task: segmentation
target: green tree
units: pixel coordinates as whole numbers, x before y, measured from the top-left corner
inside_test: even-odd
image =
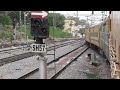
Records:
[[[79,24],[82,28],[80,28],[79,33],[81,33],[83,35],[85,31],[85,28],[90,26],[89,25],[89,24],[86,20],[82,19],[81,19],[79,23]],[[85,27],[83,27],[83,26],[84,26]]]
[[[82,36],[85,32],[85,28],[81,28],[79,31],[79,34],[80,32]]]
[[[11,18],[9,16],[3,15],[4,16],[0,16],[0,22],[3,26],[7,25],[11,25]]]
[[[19,15],[20,11],[9,11],[8,14],[12,20],[15,18],[17,22],[15,23],[21,23],[19,22],[20,18]],[[24,24],[24,13],[28,13],[27,18],[26,16],[27,22],[29,21],[30,24],[30,22],[31,14],[30,16],[31,12],[27,11],[21,11],[21,16],[22,24]]]
[[[80,22],[79,18],[71,16],[68,16],[67,19],[69,20],[73,20],[77,23],[75,24],[76,26],[80,24]]]
[[[55,18],[56,27],[58,27],[62,29],[63,29],[64,22],[65,18],[65,16],[59,13],[49,13],[48,16],[48,21],[50,26],[53,26],[53,15]]]

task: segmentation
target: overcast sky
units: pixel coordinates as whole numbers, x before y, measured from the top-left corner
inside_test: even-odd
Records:
[[[77,11],[55,11],[56,13],[60,13],[66,16],[66,17],[69,16],[76,16],[77,15]],[[78,11],[78,14],[79,18],[85,19],[87,15],[88,16],[91,15],[92,11]],[[96,16],[101,15],[101,11],[93,11],[95,12],[93,13],[98,15]],[[52,12],[54,11],[50,11],[48,12]]]
[[[90,16],[92,13],[92,11],[78,11],[78,15],[79,19],[86,19],[87,21],[87,17],[85,16]],[[64,15],[66,17],[71,16],[75,16],[73,17],[77,16],[77,11],[55,11],[55,13],[60,13]],[[95,18],[96,22],[94,23],[99,23],[99,20],[102,16],[101,12],[103,11],[94,11],[94,13],[95,15],[91,17],[88,17],[88,19],[91,18]],[[109,12],[107,10],[106,14],[107,12],[107,16]],[[54,12],[52,11],[48,11],[52,13]]]

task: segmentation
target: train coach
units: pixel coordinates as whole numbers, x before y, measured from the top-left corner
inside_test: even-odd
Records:
[[[110,14],[110,18],[111,28],[109,32],[110,33],[109,44],[109,50],[110,56],[111,70],[111,77],[113,78],[120,79],[120,11],[111,11]]]
[[[86,41],[90,46],[96,48],[99,52],[100,50],[100,53],[108,59],[110,63],[111,68],[110,72],[111,70],[111,78],[120,79],[120,34],[119,36],[120,32],[120,11],[111,11],[109,16],[106,20],[99,24],[88,28],[86,29],[85,30],[85,37]]]
[[[85,33],[85,39],[87,44],[91,43],[90,42],[90,32],[89,28],[86,28]]]
[[[98,50],[103,56],[107,57],[108,61],[109,59],[109,31],[108,33],[109,29],[108,27],[110,27],[109,22],[109,16],[105,21],[97,25],[93,26],[88,29],[88,27],[85,31],[85,37],[87,44],[88,42],[90,46]]]
[[[109,31],[110,27],[110,23],[108,22],[110,22],[110,18],[108,17],[105,21],[101,23],[101,25],[99,33],[100,33],[100,38],[99,36],[100,40],[99,38],[100,42],[100,46],[103,57],[104,56],[109,60],[110,60],[109,57],[109,33],[110,29]]]

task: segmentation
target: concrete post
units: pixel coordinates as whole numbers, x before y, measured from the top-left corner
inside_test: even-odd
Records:
[[[47,53],[38,53],[39,59],[38,57],[39,63],[39,67],[40,79],[47,79],[47,56],[46,58]],[[36,38],[36,44],[43,44],[44,43],[42,38]]]
[[[40,67],[39,68],[40,75],[40,79],[47,79],[47,58],[45,57],[40,57],[39,60]]]

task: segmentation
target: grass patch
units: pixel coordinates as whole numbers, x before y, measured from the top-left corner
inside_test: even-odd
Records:
[[[6,39],[12,37],[12,32],[5,31],[1,31],[0,34],[0,39]]]
[[[12,26],[3,26],[5,27],[1,26],[0,25],[0,43],[3,43],[1,41],[3,41],[8,40],[5,42],[11,42],[12,39],[13,41],[13,31]],[[18,27],[20,26],[16,27],[16,38],[18,39],[23,38],[21,39],[26,39],[26,37],[27,35],[29,39],[33,39],[33,36],[31,34],[31,29],[30,25],[27,25],[25,29],[25,26],[24,25],[20,27]]]
[[[96,74],[92,74],[88,73],[86,75],[88,79],[100,79]]]
[[[21,37],[25,39],[27,35],[29,39],[33,39],[33,36],[31,34],[31,29],[30,25],[28,25],[25,27],[24,25],[20,27],[18,26],[16,29],[17,33],[18,32],[16,37],[18,38],[22,38]],[[61,31],[63,30],[57,27],[56,28],[54,31],[54,36],[53,33],[53,27],[50,27],[49,30],[49,37],[62,38],[70,38],[73,36],[69,33]],[[7,38],[12,39],[13,37],[13,31],[12,26],[6,26],[2,27],[1,25],[0,29],[1,27],[0,32],[0,38],[1,40],[5,39],[6,41]]]
[[[54,36],[53,33],[53,27],[50,27],[49,30],[49,37],[62,38],[69,38],[73,36],[71,34],[66,32],[62,32],[62,29],[58,28],[57,27],[54,31]],[[26,26],[26,30],[25,31],[25,26],[21,26],[23,27],[19,28],[20,32],[23,32],[25,34],[21,36],[25,38],[26,33],[29,39],[33,39],[33,36],[31,34],[31,30],[30,26]]]
[[[58,28],[57,27],[54,31],[54,36],[53,33],[53,27],[50,27],[49,31],[49,35],[50,37],[61,38],[69,38],[73,36],[71,34],[66,32],[62,32],[62,29]]]
[[[6,27],[1,26],[0,29],[0,38],[1,40],[5,39],[3,40],[10,39],[11,39],[11,38],[13,35],[12,28],[9,26],[4,26]]]
[[[50,27],[49,30],[49,37],[62,38],[69,38],[73,36],[71,34],[66,32],[62,32],[62,29],[58,28],[57,27],[54,31],[54,36],[53,33],[53,27]],[[24,38],[26,37],[26,33],[29,39],[33,39],[33,36],[31,34],[31,30],[30,26],[26,26],[26,30],[25,31],[25,26],[23,26],[17,30],[21,31],[19,32],[25,33],[21,36]]]
[[[27,35],[29,39],[32,39],[33,37],[31,34],[31,27],[30,26],[26,26],[25,28],[25,26],[22,26],[16,30],[19,30],[19,32],[22,32],[22,37],[25,38],[26,38]]]

